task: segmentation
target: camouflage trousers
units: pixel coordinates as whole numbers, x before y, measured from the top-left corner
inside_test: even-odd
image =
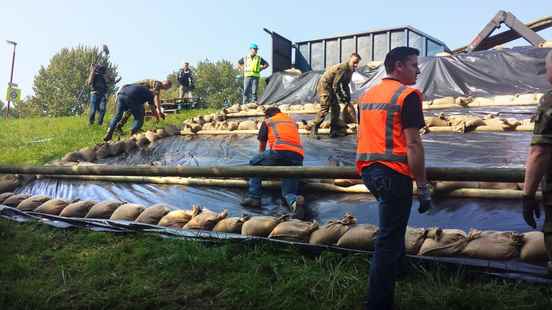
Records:
[[[543,201],[544,211],[545,216],[543,228],[545,246],[549,261],[549,269],[552,273],[552,165],[548,170],[542,182]]]
[[[314,122],[315,126],[319,127],[326,117],[329,112],[331,112],[331,128],[334,129],[336,128],[340,117],[341,109],[336,97],[334,94],[324,92],[319,94],[321,108],[316,117]]]

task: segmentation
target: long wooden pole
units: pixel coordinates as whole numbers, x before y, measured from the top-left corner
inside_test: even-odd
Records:
[[[175,167],[133,166],[118,166],[104,165],[82,166],[14,166],[0,165],[0,174],[62,175],[103,175],[126,176],[168,176],[191,177],[216,177],[220,178],[233,177],[247,177],[280,178],[287,177],[337,179],[360,179],[353,166],[341,167],[315,166],[311,167],[287,166],[230,166],[192,167],[179,166]],[[444,181],[478,181],[501,182],[524,182],[524,168],[485,168],[463,167],[429,167],[427,171],[428,179]]]

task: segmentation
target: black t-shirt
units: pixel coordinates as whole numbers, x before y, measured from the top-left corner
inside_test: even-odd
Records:
[[[93,79],[91,87],[92,91],[100,92],[102,93],[106,93],[107,91],[107,83],[105,78],[105,74],[100,72],[96,72]]]
[[[125,85],[118,94],[128,97],[132,104],[138,105],[142,105],[147,102],[150,104],[154,104],[154,96],[153,92],[146,87],[134,84]]]
[[[425,122],[422,107],[422,102],[420,98],[417,93],[413,92],[406,97],[403,106],[401,113],[401,122],[404,129],[409,128],[413,128],[420,129],[425,127]]]
[[[258,137],[257,137],[260,142],[262,142],[266,143],[268,140],[268,128],[265,121],[263,121],[260,128],[259,127]]]

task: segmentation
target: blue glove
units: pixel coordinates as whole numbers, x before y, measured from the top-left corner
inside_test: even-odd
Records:
[[[419,206],[418,211],[421,215],[422,214],[426,212],[432,208],[431,197],[431,192],[429,184],[424,184],[417,187],[418,194]]]

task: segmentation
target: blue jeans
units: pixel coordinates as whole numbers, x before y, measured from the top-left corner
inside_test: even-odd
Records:
[[[400,266],[400,261],[405,255],[405,234],[411,209],[413,189],[412,179],[393,170],[384,165],[377,163],[362,169],[362,178],[366,186],[378,201],[379,223],[379,230],[375,244],[375,251],[372,261],[369,278],[369,289],[367,303],[368,309],[393,309],[395,278]]]
[[[122,118],[125,111],[130,111],[134,118],[134,121],[131,130],[132,133],[135,133],[143,126],[145,113],[144,108],[144,102],[132,102],[126,95],[120,94],[117,97],[117,109],[116,113],[114,117],[111,121],[109,126],[110,128],[110,132],[114,130],[116,126]]]
[[[98,125],[102,125],[106,110],[106,94],[102,92],[93,91],[90,95],[90,104],[89,123],[90,125],[94,124],[96,112],[99,112],[98,119]]]
[[[295,152],[287,151],[277,151],[267,150],[257,155],[250,160],[250,165],[257,166],[255,165],[264,166],[303,166],[303,157]],[[284,178],[281,187],[282,196],[286,201],[289,206],[295,202],[298,194],[298,178]],[[260,199],[262,195],[261,178],[255,177],[249,178],[249,185],[248,196],[255,199]]]
[[[243,97],[242,104],[245,104],[249,102],[256,102],[257,100],[257,94],[259,77],[246,77],[244,78],[244,82]]]

